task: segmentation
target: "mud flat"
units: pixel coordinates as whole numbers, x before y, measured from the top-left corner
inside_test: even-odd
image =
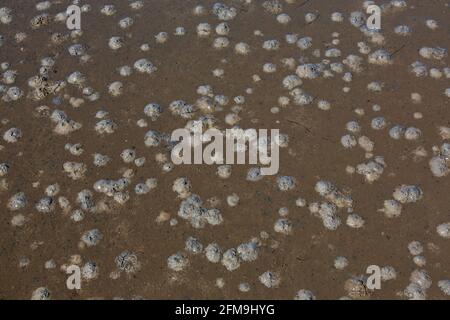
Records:
[[[224,0],[172,0],[23,1],[2,0],[0,10],[0,299],[9,299],[349,299],[448,299],[450,294],[450,208],[448,198],[450,187],[450,2],[409,0],[376,1]],[[182,127],[195,134],[201,127],[240,136],[240,129],[279,129],[279,135],[258,140],[258,147],[279,147],[279,171],[274,175],[262,175],[261,165],[220,163],[192,165],[173,163],[171,154],[174,144],[170,133]],[[81,9],[81,30],[68,30],[66,8],[73,3]],[[368,7],[375,4],[381,8],[381,30],[367,28]],[[75,265],[81,272],[81,290],[68,290],[66,271]],[[382,287],[374,290],[367,285],[369,265],[379,267]]]

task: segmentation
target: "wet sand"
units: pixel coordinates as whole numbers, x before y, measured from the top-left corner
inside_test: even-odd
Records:
[[[443,93],[450,87],[448,78],[417,77],[410,72],[410,64],[420,60],[430,68],[449,68],[449,56],[439,60],[426,60],[418,54],[422,47],[450,47],[449,1],[407,0],[408,8],[383,14],[381,32],[385,38],[385,44],[376,45],[348,20],[350,12],[362,10],[362,1],[279,1],[292,21],[284,26],[258,2],[222,1],[238,10],[236,17],[228,22],[230,46],[221,50],[213,49],[214,29],[221,21],[210,12],[215,1],[145,1],[142,10],[132,10],[128,1],[86,1],[93,9],[82,14],[82,35],[57,45],[49,43],[52,33],[70,34],[65,24],[54,22],[33,31],[28,22],[38,14],[35,1],[4,0],[0,5],[11,8],[15,19],[9,24],[0,27],[5,42],[0,49],[0,63],[7,61],[18,74],[14,86],[24,89],[25,96],[15,102],[0,101],[1,134],[12,127],[20,128],[24,136],[16,143],[1,142],[0,161],[11,165],[5,180],[9,186],[0,190],[0,284],[0,299],[28,299],[39,286],[49,288],[52,299],[126,298],[163,299],[292,299],[300,289],[310,290],[317,299],[337,299],[349,295],[343,286],[349,278],[363,276],[368,265],[393,266],[397,279],[383,282],[381,290],[372,290],[365,299],[402,299],[400,294],[409,285],[411,271],[424,269],[433,281],[425,296],[429,299],[448,299],[438,286],[438,282],[450,278],[450,241],[436,233],[436,226],[450,221],[450,211],[447,194],[450,189],[450,177],[434,177],[428,163],[433,156],[433,146],[440,146],[445,142],[437,131],[440,126],[450,127],[450,99]],[[293,190],[280,192],[274,175],[255,182],[245,180],[251,165],[234,165],[230,179],[220,179],[216,174],[217,166],[199,165],[181,165],[166,173],[154,157],[159,153],[168,154],[165,146],[147,148],[143,142],[147,130],[169,133],[186,125],[187,120],[172,115],[168,105],[179,98],[193,105],[198,98],[197,87],[210,84],[215,93],[229,96],[230,102],[214,115],[220,128],[230,128],[223,120],[233,107],[233,96],[244,95],[245,99],[240,115],[239,127],[278,129],[289,137],[289,147],[280,149],[280,176],[293,176],[297,182]],[[353,82],[346,83],[341,78],[348,69],[332,78],[304,79],[301,87],[316,99],[311,105],[299,106],[291,102],[276,114],[270,113],[280,96],[289,96],[289,91],[282,87],[283,78],[296,72],[283,66],[280,59],[293,57],[298,67],[301,56],[306,62],[317,63],[324,59],[324,50],[338,47],[342,56],[329,60],[339,62],[352,53],[363,57],[364,72],[353,74]],[[187,254],[189,266],[180,272],[169,270],[166,258],[184,249],[186,239],[192,235],[205,246],[215,241],[225,251],[259,236],[262,230],[269,234],[269,239],[261,241],[257,261],[241,263],[239,269],[230,272],[220,263],[210,263],[203,254]],[[27,98],[29,78],[39,73],[41,59],[51,56],[56,62],[49,76],[50,80],[65,80],[76,69],[84,74],[88,85],[101,94],[100,99],[74,108],[68,101],[70,97],[84,97],[79,88],[68,84],[62,91],[38,101]],[[364,228],[356,229],[346,226],[347,210],[342,208],[337,213],[343,223],[333,232],[308,210],[309,203],[325,201],[313,188],[319,180],[330,181],[353,199],[352,210],[365,220]],[[111,209],[104,212],[87,212],[81,222],[70,220],[70,212],[77,208],[77,193],[85,189],[92,190],[96,202],[106,197],[93,191],[94,183],[101,179],[120,179],[125,169],[136,172],[128,189],[131,198],[122,206],[110,200]],[[172,189],[174,179],[187,176],[192,185],[192,193],[200,196],[208,208],[207,198],[217,197],[223,224],[196,229],[177,215],[181,200]],[[362,175],[346,173],[346,168],[370,161],[361,147],[345,149],[339,140],[348,133],[346,123],[358,121],[362,134],[374,141],[373,156],[383,156],[386,166],[378,181],[367,183]],[[66,286],[67,276],[60,266],[69,264],[71,255],[80,255],[82,262],[94,261],[98,267],[98,278],[82,282],[82,290],[70,291]],[[399,185],[419,186],[424,196],[416,203],[404,203],[401,217],[389,219],[378,211]],[[36,117],[35,108],[43,105],[64,111],[70,118],[82,124],[82,128],[64,137],[53,132],[54,125],[48,117]],[[45,187],[59,183],[59,195],[70,199],[72,210],[66,214],[57,204],[51,213],[39,213],[33,205],[45,195]],[[126,250],[136,253],[141,270],[113,279],[109,275],[116,270],[115,257]],[[367,56],[358,52],[359,41],[367,42],[373,52],[382,48],[393,54],[391,65],[379,66],[367,63]],[[139,58],[148,58],[158,69],[150,75],[135,72],[128,77],[121,77],[115,69],[125,65],[132,66]],[[412,141],[391,139],[388,130],[396,124],[421,129],[421,138]],[[106,110],[119,128],[112,134],[100,136],[95,130],[98,110]],[[274,224],[279,218],[278,209],[287,206],[293,231],[289,236],[275,232]],[[84,179],[72,180],[62,169],[68,160],[88,165]],[[285,42],[285,35],[292,33],[312,37],[313,47],[304,51]],[[146,161],[142,167],[124,163],[120,157],[122,150],[133,147]],[[103,236],[98,245],[81,248],[80,239],[84,231],[98,228]],[[407,245],[418,240],[424,247],[425,266],[419,267],[413,261]],[[13,212],[7,208],[8,200],[18,192],[25,192],[28,202],[26,208]],[[82,43],[92,60],[84,64],[67,52],[72,43]],[[135,195],[134,185],[152,177],[158,179],[158,187],[145,195]],[[269,270],[279,274],[281,281],[277,288],[266,288],[257,277]],[[152,102],[160,104],[165,110],[156,122],[146,118],[143,107]],[[117,98],[108,94],[108,84],[120,80],[124,85],[124,93]],[[108,155],[112,159],[104,168],[92,164],[94,152]],[[44,12],[54,15],[65,10],[69,1],[52,1],[52,6]],[[198,23],[209,23],[213,29],[210,36],[199,39],[196,30]],[[65,151],[65,143],[82,143],[84,151],[80,157]],[[125,45],[115,52],[107,46],[111,36],[123,36]],[[162,210],[178,221],[177,226],[154,222]],[[248,55],[236,55],[234,45],[242,40],[252,49]],[[263,41],[276,39],[281,43],[278,51],[267,51],[262,48]],[[371,129],[371,119],[381,116],[386,119],[387,125],[383,130]],[[114,4],[118,13],[109,17],[99,13],[104,4]],[[337,256],[347,257],[349,264],[343,271],[332,266]],[[413,32],[408,36],[395,35],[394,27],[407,24]],[[118,20],[130,16],[135,22],[127,31],[118,27]],[[26,219],[24,226],[13,227],[10,219],[21,213]],[[226,196],[237,193],[240,200],[237,207],[227,206]],[[375,80],[384,84],[381,92],[368,91],[366,86]],[[191,10],[200,3],[208,10],[207,15],[195,16]],[[156,43],[154,36],[162,31],[170,33],[165,44]],[[275,73],[263,73],[262,65],[269,62],[278,65]],[[337,11],[344,14],[344,22],[331,22],[330,15]],[[328,100],[332,107],[327,111],[318,109],[317,100]],[[314,22],[307,24],[304,17],[309,11],[320,14]],[[427,19],[438,20],[439,28],[431,31],[425,24]],[[14,36],[19,31],[29,35],[22,43],[15,43]],[[423,95],[420,105],[410,101],[413,91]],[[412,152],[422,146],[427,152],[427,156],[415,157]],[[214,77],[211,71],[217,68],[226,70],[223,78]],[[244,281],[251,286],[250,292],[239,292],[238,287]],[[148,119],[148,128],[139,128],[135,122],[142,118]],[[187,30],[183,37],[172,34],[179,25]],[[46,269],[44,265],[50,258],[56,262],[56,269]],[[339,45],[331,44],[333,31],[339,33]],[[307,207],[296,207],[297,198],[306,199]],[[18,266],[23,256],[30,260],[26,267]],[[216,286],[217,277],[226,281],[223,289]],[[150,51],[142,52],[139,46],[150,43]],[[321,58],[312,56],[313,49],[321,49]],[[366,111],[362,117],[354,113],[357,107]],[[414,112],[422,112],[423,119],[414,119]],[[258,83],[251,79],[255,73],[262,78]],[[54,97],[61,98],[62,104],[54,105]],[[371,108],[376,104],[382,107],[378,113]],[[254,36],[254,30],[260,30],[264,36]],[[349,93],[342,92],[343,87],[351,88]],[[244,92],[253,87],[252,95]],[[197,111],[194,120],[203,114]]]

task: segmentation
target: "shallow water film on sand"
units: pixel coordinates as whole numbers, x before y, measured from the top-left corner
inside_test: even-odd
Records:
[[[450,289],[450,1],[446,0],[219,0],[0,0],[0,299],[386,299],[450,299]]]

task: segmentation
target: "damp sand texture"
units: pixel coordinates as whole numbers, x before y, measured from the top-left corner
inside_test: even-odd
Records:
[[[287,0],[172,0],[19,1],[2,0],[0,10],[0,299],[382,299],[448,299],[450,294],[450,94],[450,4],[449,0],[315,1]],[[259,166],[249,164],[175,165],[171,157],[171,132],[182,127],[194,131],[198,126],[219,129],[279,129],[279,135],[263,143],[280,147],[280,165],[277,175],[263,176]],[[81,9],[81,30],[68,30],[66,8],[73,3]],[[381,10],[381,30],[367,29],[367,8],[375,3]],[[81,271],[81,290],[69,290],[65,282],[73,265]],[[369,266],[379,267],[382,287],[372,290],[367,284]]]

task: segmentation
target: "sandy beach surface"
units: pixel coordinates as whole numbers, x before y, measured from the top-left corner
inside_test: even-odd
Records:
[[[450,294],[450,70],[448,52],[450,44],[450,2],[446,0],[373,1],[381,8],[381,31],[367,30],[365,2],[357,0],[220,0],[81,1],[81,31],[68,31],[65,11],[72,1],[58,0],[45,1],[1,0],[0,13],[0,299],[314,299],[448,299]],[[200,123],[221,130],[233,128],[279,129],[280,136],[269,143],[279,144],[279,172],[273,176],[249,176],[258,165],[174,165],[171,160],[171,132]],[[68,290],[66,269],[73,264],[81,269],[81,290]],[[381,289],[368,289],[366,268],[373,265],[381,269]]]

